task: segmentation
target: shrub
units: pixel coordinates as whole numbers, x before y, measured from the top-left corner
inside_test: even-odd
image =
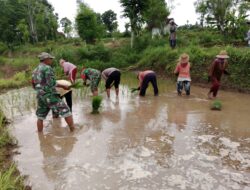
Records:
[[[2,42],[0,42],[0,54],[4,53],[7,49],[8,51],[8,49],[7,45]]]
[[[77,63],[78,62],[77,55],[77,51],[75,49],[71,48],[59,48],[55,50],[54,50],[52,54],[55,56],[54,63],[54,64],[58,65],[59,64],[59,60],[62,58],[68,61],[73,63]]]
[[[137,66],[140,67],[145,67],[149,69],[164,69],[168,65],[172,63],[176,62],[176,61],[178,57],[178,52],[176,51],[171,50],[170,48],[163,47],[159,47],[157,48],[149,48],[147,49],[143,52],[141,60],[139,61]]]
[[[106,48],[102,45],[101,44],[94,46],[90,45],[83,48],[79,48],[77,52],[77,54],[80,60],[97,60],[105,62],[109,61],[111,57],[111,51],[107,48]]]

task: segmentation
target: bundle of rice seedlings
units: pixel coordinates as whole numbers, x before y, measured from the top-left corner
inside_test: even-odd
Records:
[[[102,97],[100,96],[94,96],[92,100],[92,112],[90,113],[94,114],[98,114],[99,113],[99,109],[101,105],[102,101]]]
[[[70,88],[78,89],[83,87],[82,83],[79,81],[75,82],[74,84],[70,85]]]
[[[131,93],[135,93],[133,92],[140,90],[137,88],[131,88]]]
[[[220,101],[219,100],[215,100],[212,104],[211,106],[211,110],[219,110],[220,111],[222,107],[222,105]]]

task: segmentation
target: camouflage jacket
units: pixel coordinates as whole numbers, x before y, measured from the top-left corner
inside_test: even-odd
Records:
[[[82,78],[89,79],[87,80],[92,80],[100,77],[101,75],[100,71],[95,69],[89,68],[85,69],[81,72],[81,74]]]
[[[36,90],[37,94],[37,96],[43,96],[47,94],[58,94],[55,87],[56,87],[56,81],[53,69],[50,66],[43,63],[40,63],[37,68],[33,71],[32,76],[32,85],[35,90]]]

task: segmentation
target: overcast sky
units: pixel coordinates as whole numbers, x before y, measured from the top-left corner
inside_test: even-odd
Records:
[[[178,25],[182,25],[187,23],[187,19],[188,20],[190,24],[195,24],[196,20],[197,22],[197,17],[193,3],[196,1],[194,0],[174,0],[174,8],[171,12],[170,17],[173,17]],[[128,23],[128,20],[124,18],[121,17],[122,13],[122,9],[120,6],[119,0],[84,0],[84,2],[88,4],[90,8],[92,8],[95,12],[102,13],[110,9],[114,11],[116,13],[120,31],[124,31],[124,26],[127,21]],[[55,9],[55,12],[59,14],[59,19],[65,17],[69,18],[72,22],[74,22],[77,10],[76,0],[48,0],[52,5]]]

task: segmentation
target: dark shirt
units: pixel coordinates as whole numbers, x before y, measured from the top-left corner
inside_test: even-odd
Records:
[[[225,71],[227,65],[227,61],[224,59],[220,59],[216,58],[213,62],[210,68],[209,75],[209,76],[213,78],[214,77],[218,80],[220,81],[222,75]]]

